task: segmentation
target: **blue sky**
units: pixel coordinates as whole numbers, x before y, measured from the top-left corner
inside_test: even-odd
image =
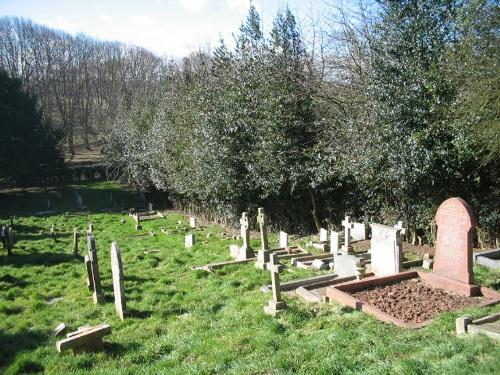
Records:
[[[72,33],[82,32],[101,40],[117,40],[147,48],[160,55],[179,57],[184,56],[201,47],[216,46],[220,35],[230,44],[232,39],[231,34],[237,31],[248,10],[250,0],[85,0],[0,0],[0,16],[17,16],[30,19],[36,22]],[[316,13],[323,7],[323,0],[254,0],[253,2],[263,18],[264,29],[268,31],[273,18],[278,10],[289,6],[299,19],[310,16],[311,12]]]

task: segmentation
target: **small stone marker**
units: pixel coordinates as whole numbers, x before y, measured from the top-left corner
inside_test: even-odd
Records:
[[[75,227],[73,231],[73,254],[76,255],[78,254],[78,246],[79,234],[77,228]]]
[[[266,269],[266,264],[269,262],[270,258],[271,251],[269,250],[258,250],[257,255],[257,259],[255,265],[258,268],[264,270]]]
[[[312,269],[323,271],[321,270],[328,270],[329,268],[329,267],[328,263],[321,259],[316,259],[312,261],[311,266]]]
[[[371,271],[377,276],[385,276],[399,273],[402,269],[403,252],[402,243],[402,239],[400,235],[400,229],[380,224],[371,224],[372,233],[371,244]]]
[[[279,264],[277,258],[277,254],[270,254],[270,262],[268,268],[271,273],[272,285],[272,298],[264,308],[265,313],[269,315],[276,316],[286,308],[286,303],[281,299],[281,295],[279,277],[279,273],[281,272],[283,265]]]
[[[3,235],[2,237],[3,247],[7,250],[7,254],[8,256],[12,255],[12,250],[14,243],[13,234],[11,229],[9,225],[3,225],[2,230]]]
[[[332,254],[336,254],[339,253],[340,247],[340,233],[332,230],[330,233],[330,251]]]
[[[150,212],[154,211],[153,210],[153,205],[150,201],[148,204],[149,213]]]
[[[472,234],[475,223],[475,218],[469,205],[462,198],[450,198],[442,203],[439,207],[436,214],[437,233],[436,248],[433,273],[440,276],[465,284],[471,284],[473,280],[472,261]]]
[[[260,229],[261,241],[261,250],[267,250],[269,249],[267,233],[267,219],[264,212],[264,208],[260,207],[262,208],[258,208],[258,212],[257,221],[259,225]]]
[[[463,316],[465,317],[458,317],[456,320],[456,334],[458,335],[462,335],[467,333],[467,327],[471,322],[472,324],[472,318],[467,316]]]
[[[349,216],[345,216],[345,218],[341,223],[344,228],[344,236],[345,236],[344,240],[344,244],[341,249],[344,253],[348,253],[352,251],[352,246],[350,246],[351,231],[353,227],[353,223],[349,221]]]
[[[137,230],[141,230],[142,228],[140,220],[140,218],[139,214],[134,214],[134,216],[133,216],[136,222],[136,224],[135,229]]]
[[[195,242],[195,235],[193,234],[187,234],[185,237],[185,248],[192,248],[194,246]]]
[[[64,323],[61,323],[55,327],[52,332],[52,336],[58,336],[63,334],[67,327],[66,326]]]
[[[50,234],[53,240],[56,241],[55,225],[53,224],[52,223],[50,230]]]
[[[196,219],[195,217],[190,217],[189,220],[190,229],[191,228],[193,229],[196,228]]]
[[[111,327],[106,324],[102,324],[91,328],[83,330],[79,330],[70,334],[69,333],[67,338],[57,342],[56,347],[59,352],[69,349],[78,350],[87,350],[91,351],[100,350],[103,348],[102,336],[103,337],[111,333]]]
[[[91,284],[93,288],[93,299],[95,304],[100,304],[104,302],[104,297],[102,291],[101,281],[96,248],[94,235],[90,234],[87,237],[88,254],[88,258],[90,261],[92,280]]]
[[[319,240],[321,243],[329,241],[328,240],[328,231],[326,229],[322,228],[320,228],[319,235]]]
[[[288,233],[284,232],[285,231],[280,231],[279,234],[279,247],[282,248],[288,248]]]
[[[434,260],[431,258],[429,253],[427,253],[423,255],[423,259],[422,266],[423,268],[428,270],[432,269]]]
[[[121,320],[124,320],[124,316],[126,315],[126,306],[124,290],[123,275],[123,267],[120,250],[118,245],[116,242],[112,242],[111,249],[111,266],[112,272],[113,286],[115,301],[115,305],[116,311]]]

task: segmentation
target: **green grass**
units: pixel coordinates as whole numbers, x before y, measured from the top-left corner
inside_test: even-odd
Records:
[[[229,259],[229,241],[222,239],[223,228],[215,226],[196,230],[197,243],[191,251],[184,250],[184,233],[166,235],[159,229],[175,227],[178,219],[187,224],[187,217],[173,211],[164,219],[143,222],[143,232],[154,231],[157,236],[131,237],[136,233],[132,220],[126,215],[102,212],[84,216],[66,216],[63,212],[74,211],[74,189],[78,189],[92,213],[111,205],[110,193],[127,206],[134,202],[133,194],[114,184],[99,183],[76,185],[52,190],[14,191],[0,195],[0,221],[6,221],[9,215],[16,214],[15,227],[17,241],[13,257],[0,254],[0,371],[9,374],[45,372],[55,374],[81,373],[108,374],[169,374],[192,373],[285,374],[292,373],[315,374],[447,374],[498,373],[500,366],[500,346],[486,337],[460,338],[455,337],[454,318],[465,313],[476,317],[499,311],[499,307],[477,308],[440,315],[428,328],[409,330],[380,322],[371,317],[336,304],[310,305],[296,299],[287,299],[290,308],[278,319],[266,316],[262,310],[270,296],[259,292],[259,287],[270,282],[269,273],[257,269],[251,264],[224,268],[212,274],[190,270],[191,266]],[[106,337],[106,351],[98,353],[58,353],[50,331],[60,322],[66,323],[72,331],[83,324],[110,323],[113,333]],[[72,256],[72,228],[84,229],[93,222],[106,304],[95,306],[87,288],[83,260]],[[131,316],[124,321],[119,320],[114,309],[109,250],[113,240],[119,243],[124,264],[126,299]],[[479,281],[499,288],[500,275],[482,267],[477,269]],[[282,275],[283,280],[298,279],[312,272],[294,269]],[[34,212],[45,210],[47,197],[58,212],[48,216],[35,216]],[[50,238],[48,231],[52,224],[56,225],[57,243]],[[85,238],[80,238],[80,254],[86,254]],[[144,254],[144,249],[160,249],[159,253]],[[57,297],[64,298],[50,306],[47,301]],[[271,236],[272,243],[277,243],[277,236]]]

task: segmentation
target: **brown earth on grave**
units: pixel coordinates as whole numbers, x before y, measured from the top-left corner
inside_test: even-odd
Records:
[[[483,297],[469,297],[456,294],[437,288],[432,287],[426,284],[419,278],[390,283],[386,285],[369,288],[353,293],[349,293],[356,299],[367,303],[377,308],[385,313],[393,316],[406,323],[413,324],[418,324],[430,320],[435,316],[440,313],[458,310],[470,306],[477,305],[485,301]]]

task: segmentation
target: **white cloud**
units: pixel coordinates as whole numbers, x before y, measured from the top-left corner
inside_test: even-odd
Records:
[[[52,28],[65,31],[71,33],[71,34],[75,34],[80,30],[77,24],[61,16],[59,16],[54,20],[55,19],[49,20],[43,20],[39,22],[51,28]]]
[[[98,15],[98,19],[109,25],[114,23],[114,18],[105,13],[102,13]]]
[[[187,10],[193,12],[200,12],[204,9],[208,2],[207,0],[180,0],[180,4]]]
[[[143,14],[135,16],[131,16],[130,19],[134,25],[141,26],[149,26],[153,25],[157,23],[156,19],[146,15]]]
[[[227,4],[230,10],[235,11],[245,12],[249,9],[250,5],[250,0],[226,0],[226,4]]]

